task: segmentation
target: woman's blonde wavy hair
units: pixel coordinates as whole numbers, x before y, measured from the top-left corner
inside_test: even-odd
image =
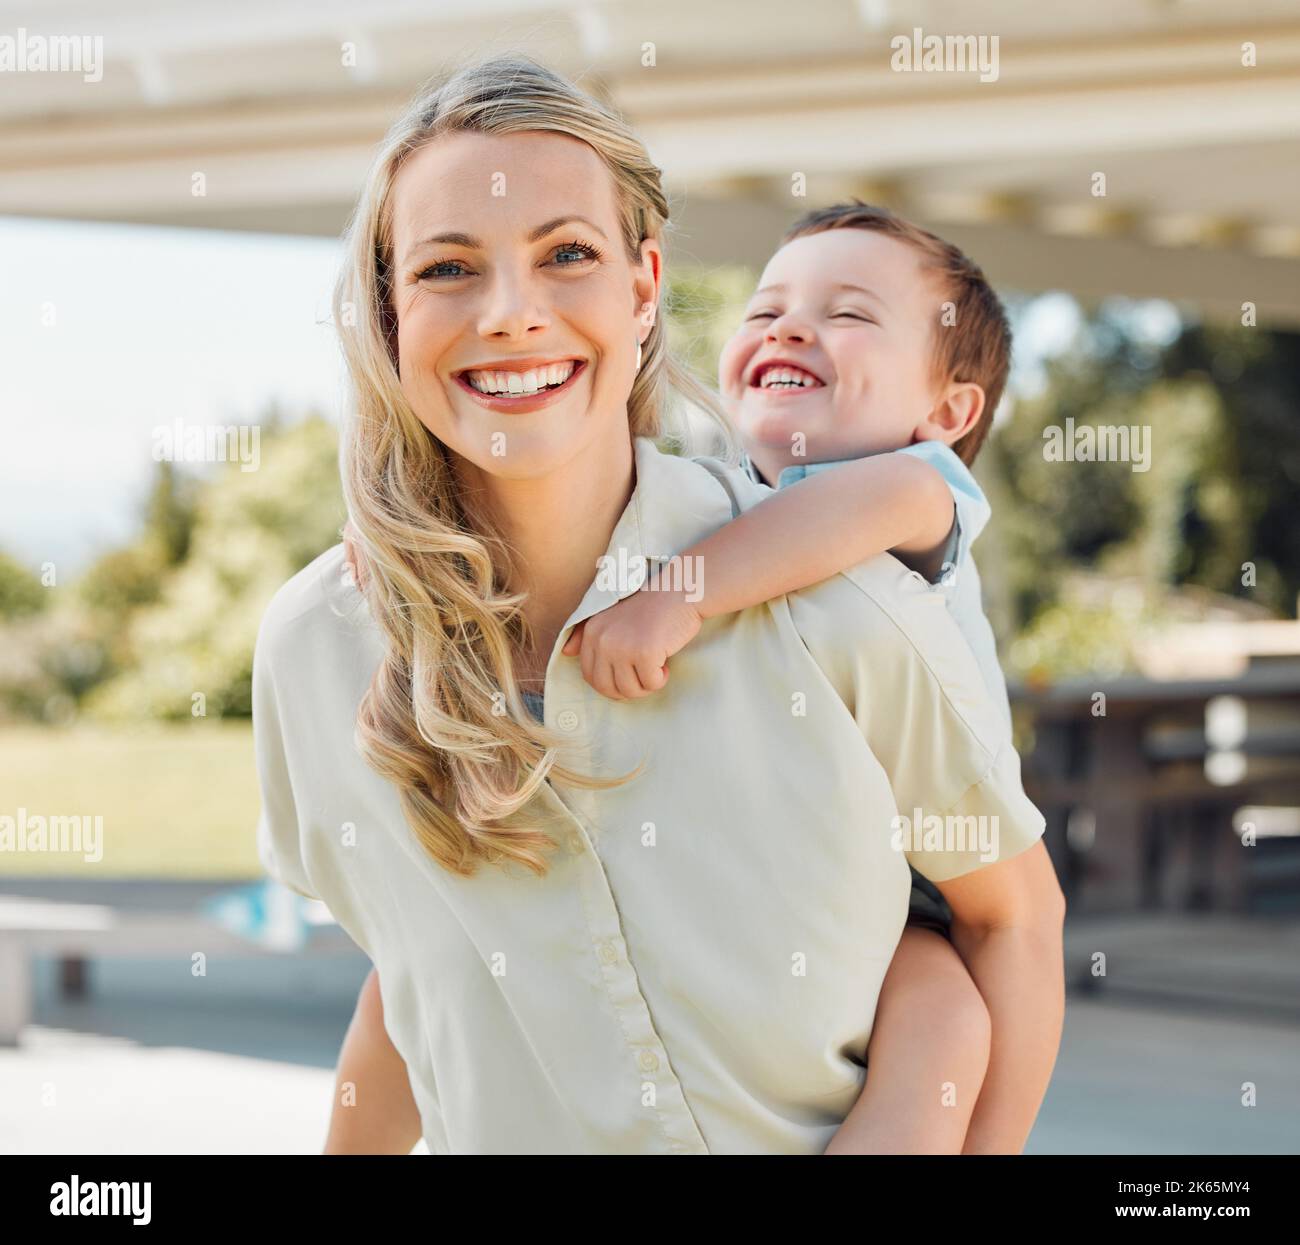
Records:
[[[539,876],[547,873],[546,851],[556,843],[524,808],[548,777],[576,786],[605,789],[632,780],[644,766],[614,779],[587,776],[557,763],[558,736],[528,714],[515,683],[513,652],[533,639],[520,608],[527,594],[504,592],[517,564],[508,543],[486,514],[457,488],[451,450],[425,428],[405,398],[398,375],[396,321],[392,303],[392,191],[397,172],[412,153],[444,134],[462,131],[497,134],[541,129],[586,141],[612,173],[627,256],[638,263],[642,239],[661,239],[670,215],[659,171],[624,119],[561,76],[521,54],[489,59],[432,80],[417,94],[382,142],[347,230],[344,262],[334,292],[333,308],[350,377],[352,407],[341,442],[340,461],[358,573],[372,615],[385,639],[385,655],[359,708],[354,740],[369,766],[397,786],[403,811],[419,842],[439,865],[461,876],[473,876],[480,863],[518,862]],[[731,458],[735,444],[716,396],[669,356],[662,313],[655,316],[627,404],[630,435],[665,438],[665,418],[686,399],[702,411]],[[684,448],[694,435],[683,421],[669,438]]]

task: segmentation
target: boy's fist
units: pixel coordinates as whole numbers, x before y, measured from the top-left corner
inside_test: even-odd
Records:
[[[584,679],[601,694],[613,700],[637,699],[661,689],[669,679],[667,660],[698,634],[702,620],[695,606],[682,593],[645,587],[577,625],[566,641],[561,654],[579,657]]]

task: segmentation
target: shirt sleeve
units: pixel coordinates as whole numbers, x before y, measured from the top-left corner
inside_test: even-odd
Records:
[[[290,889],[310,899],[318,899],[301,858],[299,824],[284,743],[284,725],[274,679],[267,619],[264,619],[255,644],[252,684],[254,748],[261,795],[261,810],[256,831],[258,855],[265,873]]]
[[[1043,836],[1046,820],[1023,791],[1018,757],[973,655],[944,603],[921,578],[890,556],[882,554],[789,599],[792,618],[809,651],[836,688],[889,782],[895,805],[879,813],[865,809],[869,832],[887,834],[916,870],[932,882],[942,882],[1019,854]]]
[[[983,491],[966,465],[949,446],[940,441],[926,440],[904,447],[897,452],[906,453],[929,463],[938,470],[951,490],[955,505],[954,525],[943,553],[942,564],[956,568],[970,553],[971,546],[990,519],[991,508]],[[943,579],[945,573],[942,569],[938,578]]]
[[[893,829],[893,841],[916,871],[934,883],[946,881],[1020,854],[1041,838],[1046,826],[1041,812],[1031,803],[1021,787],[1019,755],[1009,742],[996,751],[987,772],[944,809],[922,804],[899,809]]]

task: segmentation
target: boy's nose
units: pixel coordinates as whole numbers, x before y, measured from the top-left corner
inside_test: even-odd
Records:
[[[774,317],[767,327],[765,340],[772,342],[792,341],[805,342],[811,340],[814,335],[810,322],[800,314],[789,310]]]
[[[776,343],[787,341],[806,342],[811,339],[811,332],[804,323],[785,323],[781,321],[775,321],[769,328],[767,335],[767,340]]]

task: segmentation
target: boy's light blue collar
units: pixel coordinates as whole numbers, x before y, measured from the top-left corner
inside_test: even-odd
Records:
[[[810,466],[827,467],[856,460],[849,458],[839,460],[833,460],[816,463],[796,464],[784,467],[779,473],[775,488],[780,489],[805,478]],[[741,451],[741,466],[754,482],[766,484],[752,463],[747,452]]]

